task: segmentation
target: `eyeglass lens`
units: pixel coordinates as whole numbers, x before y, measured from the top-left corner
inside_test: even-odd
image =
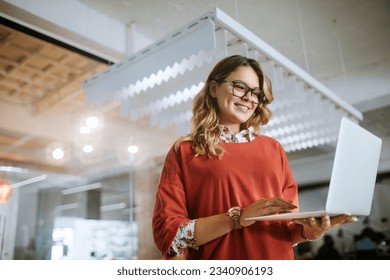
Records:
[[[237,81],[234,81],[232,82],[233,86],[233,95],[234,95],[241,98],[243,97],[249,92],[251,93],[250,98],[251,96],[251,101],[256,104],[258,104],[260,99],[262,99],[261,95],[262,95],[261,91],[259,88],[255,88],[253,89],[248,87],[245,83]]]

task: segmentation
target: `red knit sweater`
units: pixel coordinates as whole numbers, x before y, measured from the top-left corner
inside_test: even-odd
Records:
[[[226,151],[221,159],[203,155],[196,157],[190,142],[182,142],[177,150],[172,146],[166,157],[157,191],[153,219],[153,233],[155,242],[165,258],[169,258],[168,251],[180,225],[186,220],[199,218],[227,212],[229,208],[236,206],[245,207],[261,198],[281,197],[298,206],[297,186],[293,177],[284,151],[281,145],[275,140],[266,136],[258,136],[253,141],[245,143],[220,143]],[[199,247],[199,250],[189,249],[186,255],[186,259],[294,259],[292,244],[300,238],[301,226],[284,221],[273,221],[271,222],[258,222],[248,227],[232,231],[225,235]]]

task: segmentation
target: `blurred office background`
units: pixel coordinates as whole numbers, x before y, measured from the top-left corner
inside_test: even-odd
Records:
[[[151,230],[151,218],[156,188],[165,154],[176,139],[188,130],[188,109],[193,95],[189,94],[185,101],[176,101],[169,91],[175,84],[164,86],[165,79],[157,89],[149,84],[132,96],[114,90],[118,85],[114,83],[100,87],[100,93],[86,92],[92,77],[105,78],[101,73],[107,70],[107,78],[114,71],[112,67],[141,52],[140,57],[148,55],[148,47],[204,15],[217,8],[287,59],[287,66],[279,64],[283,59],[276,60],[230,33],[227,48],[229,52],[249,52],[267,66],[266,73],[273,77],[275,89],[296,77],[287,70],[300,69],[309,76],[308,80],[320,82],[310,95],[288,99],[278,93],[275,98],[286,102],[275,103],[275,123],[265,132],[283,140],[294,175],[299,185],[301,210],[316,209],[326,197],[337,133],[326,125],[332,120],[334,125],[341,116],[346,115],[383,139],[383,144],[371,214],[356,223],[328,232],[339,257],[347,259],[374,258],[388,259],[390,255],[390,125],[390,0],[199,0],[117,0],[113,1],[95,0],[4,0],[0,5],[0,189],[13,189],[7,200],[0,204],[0,259],[157,259],[162,258],[154,245]],[[325,239],[301,245],[295,247],[297,259],[315,259]],[[300,125],[314,131],[330,131],[326,137],[298,143]],[[166,104],[148,103],[156,93],[167,96]],[[142,71],[160,64],[162,58],[141,63]],[[303,112],[322,111],[320,116],[299,116],[294,107]],[[186,73],[177,74],[188,82],[199,78]],[[323,100],[332,105],[330,111],[318,103]],[[133,109],[129,104],[134,96],[138,98]],[[310,85],[300,83],[302,90],[311,89]],[[305,122],[316,119],[314,125]],[[195,92],[199,83],[191,87]],[[204,42],[194,40],[193,45]],[[141,75],[134,69],[134,76]]]

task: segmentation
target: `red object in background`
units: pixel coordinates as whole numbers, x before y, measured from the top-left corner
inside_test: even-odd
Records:
[[[10,184],[6,181],[0,181],[0,203],[7,203],[10,196],[12,192],[12,188]]]

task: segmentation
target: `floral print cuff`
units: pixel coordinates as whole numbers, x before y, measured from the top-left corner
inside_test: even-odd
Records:
[[[171,246],[169,255],[183,255],[184,251],[188,248],[198,249],[198,246],[196,244],[196,240],[194,236],[195,220],[188,220],[190,221],[186,221],[180,226],[175,238]]]

